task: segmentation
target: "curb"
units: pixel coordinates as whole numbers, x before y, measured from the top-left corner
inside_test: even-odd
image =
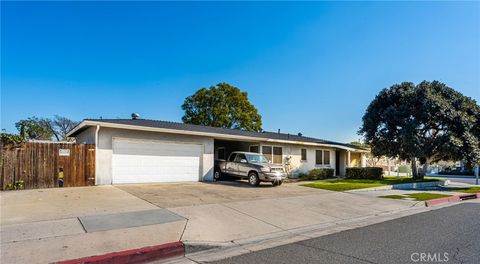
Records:
[[[425,201],[425,206],[429,207],[435,205],[451,202],[457,202],[463,200],[476,199],[480,198],[480,193],[471,193],[473,194],[456,195],[448,197],[438,198]]]
[[[173,258],[182,257],[185,255],[185,245],[180,241],[176,242],[168,243],[160,245],[151,246],[135,249],[116,252],[109,253],[101,255],[92,256],[64,261],[55,262],[58,264],[106,264],[110,264],[142,263],[151,262],[149,261],[169,260]]]

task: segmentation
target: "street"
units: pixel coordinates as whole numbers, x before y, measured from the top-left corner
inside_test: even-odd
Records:
[[[480,203],[463,203],[457,205],[401,218],[385,222],[321,237],[254,252],[222,260],[214,263],[326,263],[452,263],[480,263]]]

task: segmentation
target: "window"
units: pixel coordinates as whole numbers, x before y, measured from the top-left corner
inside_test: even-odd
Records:
[[[322,150],[317,150],[315,151],[316,155],[315,160],[317,165],[322,165]]]
[[[306,161],[307,159],[307,150],[305,149],[301,149],[301,161]]]
[[[281,147],[273,147],[273,163],[280,164],[282,163],[283,159],[283,152]]]
[[[219,147],[217,150],[217,159],[225,159],[225,148],[223,147]]]
[[[324,150],[323,153],[323,164],[325,165],[329,165],[330,163],[330,151],[328,151]]]
[[[330,165],[330,151],[326,150],[316,150],[316,165]]]
[[[259,153],[259,146],[255,145],[254,146],[250,146],[249,149],[249,151],[255,153]]]
[[[262,153],[267,159],[273,163],[279,164],[283,163],[283,152],[282,147],[262,146]]]
[[[272,162],[273,161],[272,152],[272,147],[270,146],[262,146],[262,153],[268,160]]]
[[[235,160],[235,162],[241,162],[241,160],[246,160],[246,158],[244,154],[237,154]]]
[[[234,161],[237,154],[235,153],[234,153],[230,155],[229,160],[231,162],[233,162]]]

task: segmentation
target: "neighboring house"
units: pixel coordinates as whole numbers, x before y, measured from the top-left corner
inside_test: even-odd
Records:
[[[290,134],[269,132],[251,132],[240,130],[204,126],[162,121],[138,119],[85,119],[70,132],[67,136],[76,138],[77,143],[85,143],[96,144],[96,184],[198,181],[213,181],[214,159],[226,159],[232,151],[246,151],[262,153],[273,163],[283,164],[289,160],[293,175],[316,168],[333,168],[336,175],[344,175],[346,166],[365,166],[365,155],[368,151],[357,146]]]

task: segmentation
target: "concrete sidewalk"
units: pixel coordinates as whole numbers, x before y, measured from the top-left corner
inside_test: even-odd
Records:
[[[167,243],[180,240],[187,220],[165,209],[159,208],[130,194],[112,186],[98,186],[93,187],[47,189],[1,192],[1,253],[0,257],[1,263],[44,263],[102,254]]]
[[[352,223],[356,221],[372,221],[388,219],[385,215],[411,210],[418,203],[410,201],[383,199],[350,193],[334,192],[304,187],[292,183],[279,187],[250,188],[228,184],[224,185],[195,183],[182,185],[150,185],[114,187],[110,186],[14,191],[1,193],[1,263],[46,263],[156,245],[181,240],[189,245],[220,246],[263,240],[267,238],[277,238],[287,242],[289,234],[307,233],[313,236],[317,232],[334,232],[340,223]],[[176,192],[183,188],[188,189],[190,194],[189,199],[184,198],[184,192]],[[168,197],[168,201],[163,201],[162,198]],[[172,207],[162,208],[165,204]]]

